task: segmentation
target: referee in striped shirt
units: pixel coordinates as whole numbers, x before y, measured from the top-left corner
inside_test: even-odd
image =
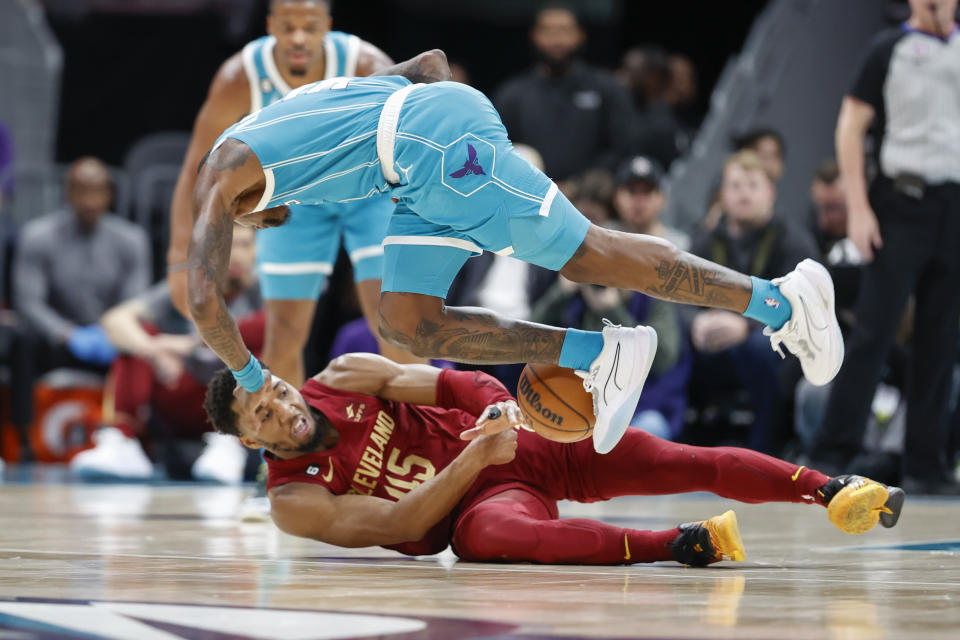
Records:
[[[901,485],[909,494],[960,494],[960,489],[947,472],[948,402],[960,320],[960,38],[954,18],[958,0],[910,0],[911,18],[895,29],[878,33],[842,106],[836,131],[836,148],[848,206],[848,235],[867,261],[856,310],[857,324],[847,343],[847,357],[831,391],[822,428],[810,457],[829,466],[846,466],[860,450],[874,393],[910,295],[915,295],[916,309],[906,390],[907,418]],[[864,175],[864,140],[871,123],[876,127],[879,174],[868,187]]]

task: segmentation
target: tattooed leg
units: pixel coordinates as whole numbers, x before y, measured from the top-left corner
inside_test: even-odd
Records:
[[[485,309],[466,307],[445,307],[441,298],[417,294],[388,292],[381,295],[380,308],[380,333],[386,340],[419,356],[480,364],[511,363],[515,362],[556,363],[559,358],[566,330],[539,324],[509,319]]]
[[[655,297],[670,301],[726,309],[742,313],[748,306],[752,290],[752,282],[748,276],[677,249],[670,243],[653,236],[625,233],[604,229],[593,225],[590,229],[580,248],[559,273],[572,280],[640,291]]]

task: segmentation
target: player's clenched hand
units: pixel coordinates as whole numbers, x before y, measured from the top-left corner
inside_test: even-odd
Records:
[[[471,440],[483,434],[496,434],[511,428],[523,428],[527,430],[532,430],[525,420],[521,411],[514,400],[500,402],[486,407],[473,428],[461,432],[460,437],[464,440]]]
[[[518,435],[514,429],[507,429],[498,433],[492,434],[482,434],[478,436],[468,445],[468,449],[473,449],[482,458],[485,466],[505,464],[512,461],[516,454]]]

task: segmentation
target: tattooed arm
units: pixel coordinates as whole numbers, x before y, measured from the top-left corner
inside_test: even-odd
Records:
[[[399,75],[407,78],[413,83],[428,83],[451,80],[452,76],[446,55],[442,50],[435,49],[420,54],[411,59],[378,71],[371,75],[378,76]]]
[[[223,290],[228,271],[234,222],[255,206],[264,188],[264,175],[258,160],[246,145],[236,140],[228,140],[208,155],[202,162],[193,195],[193,204],[195,223],[190,240],[187,263],[189,304],[191,316],[203,340],[231,369],[240,370],[250,359],[235,321],[227,309],[223,296]]]

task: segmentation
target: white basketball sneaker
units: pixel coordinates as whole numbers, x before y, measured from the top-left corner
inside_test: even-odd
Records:
[[[236,485],[242,483],[247,456],[246,449],[235,436],[213,432],[202,434],[207,445],[192,466],[192,475],[195,480],[211,481],[231,485]]]
[[[825,385],[835,377],[842,364],[844,356],[844,343],[835,312],[833,282],[827,270],[819,263],[810,259],[805,259],[797,265],[796,269],[785,276],[772,281],[791,304],[793,314],[784,326],[777,330],[768,327],[764,329],[764,334],[770,337],[772,348],[784,358],[781,343],[800,360],[804,375],[809,382],[817,386]]]
[[[596,421],[593,433],[594,448],[598,453],[605,454],[612,450],[623,436],[633,416],[658,345],[656,332],[652,327],[640,326],[633,328],[617,326],[604,319],[605,326],[602,332],[604,343],[601,353],[591,364],[588,372],[577,371],[577,374],[584,378],[584,388],[592,394]]]
[[[140,443],[137,439],[127,437],[123,432],[114,427],[102,427],[92,435],[95,446],[79,453],[70,460],[69,470],[82,478],[94,479],[144,480],[153,477],[153,465],[145,453]]]

